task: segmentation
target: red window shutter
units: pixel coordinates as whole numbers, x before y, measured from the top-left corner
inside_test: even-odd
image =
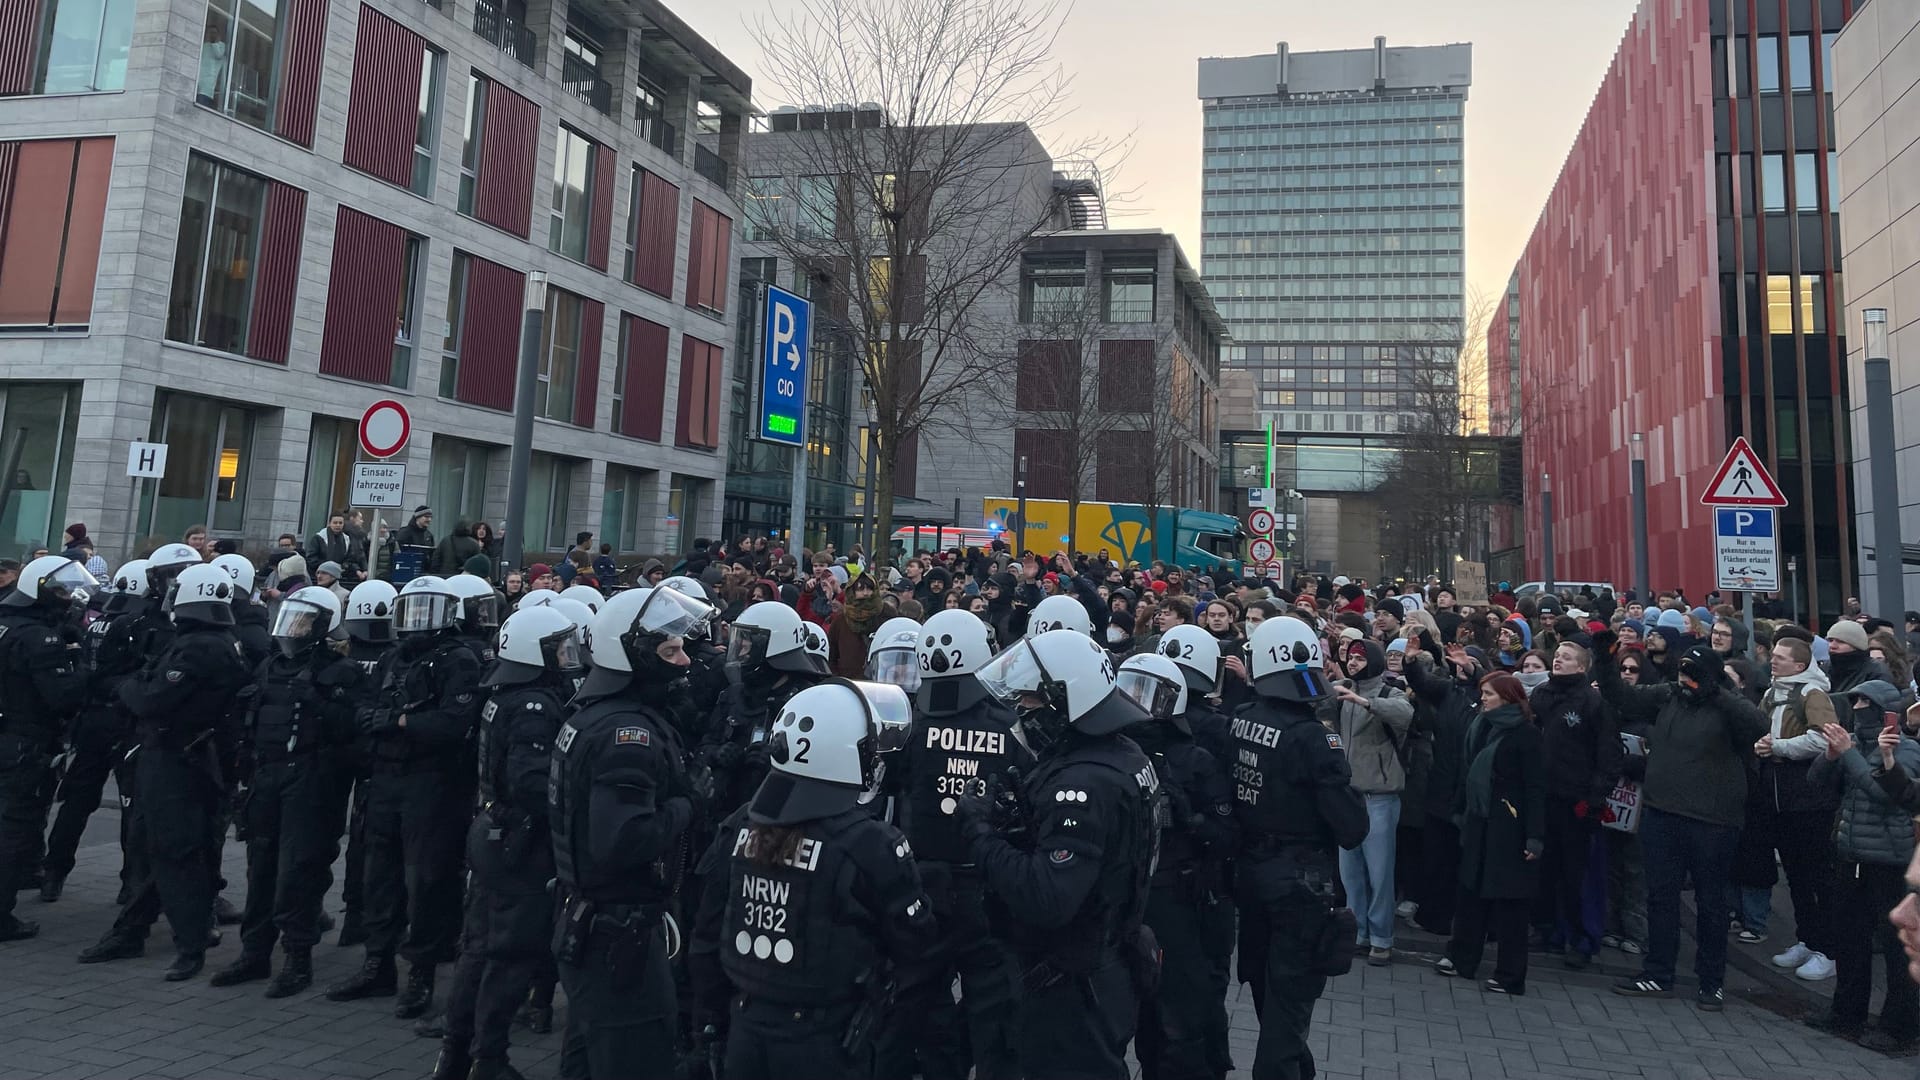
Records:
[[[47,326],[52,318],[59,265],[59,255],[71,190],[77,144],[72,140],[48,140],[0,144],[7,158],[0,158],[0,182],[4,182],[4,217],[0,217],[0,296],[0,325]]]
[[[425,40],[369,6],[362,5],[358,29],[343,158],[345,164],[402,187],[411,187],[416,130],[419,84],[425,59]]]
[[[539,146],[539,109],[536,104],[496,83],[488,84],[475,203],[475,217],[521,238],[529,237],[535,165]]]
[[[524,274],[486,260],[469,256],[455,397],[463,402],[504,411],[513,409],[524,295]]]
[[[706,441],[704,445],[709,449],[717,449],[721,440],[719,436],[722,382],[724,372],[722,348],[716,344],[708,344],[707,349],[705,420]]]
[[[721,367],[720,362],[721,352],[719,347],[688,335],[683,340],[676,431],[676,446],[715,449],[718,445],[718,421]]]
[[[0,0],[0,95],[25,94],[31,92],[41,21],[41,0]]]
[[[606,271],[608,267],[612,209],[615,181],[615,167],[617,155],[608,147],[596,144],[592,182],[592,200],[589,227],[587,260],[589,265],[598,270]]]
[[[281,364],[287,361],[304,228],[307,192],[278,182],[269,182],[262,225],[246,351],[253,358]]]
[[[403,284],[406,232],[393,224],[342,206],[338,211],[319,365],[320,372],[377,384],[389,383],[397,316],[397,300]]]
[[[709,240],[707,228],[706,207],[696,199],[693,209],[691,222],[687,285],[685,292],[687,307],[698,308],[705,304],[705,279],[702,272],[707,256]]]
[[[662,178],[643,169],[639,172],[637,181],[641,189],[640,212],[634,225],[635,268],[632,284],[667,298],[672,299],[678,232],[679,189]]]
[[[288,0],[280,73],[280,82],[275,120],[275,133],[299,145],[310,148],[313,140],[318,94],[325,49],[328,0]],[[410,115],[417,116],[417,82],[415,83],[416,99]]]
[[[1065,460],[1065,441],[1060,430],[1016,428],[1014,442],[1014,463],[1017,469],[1018,459],[1023,456],[1028,459],[1028,495],[1033,498],[1064,499],[1068,493],[1068,464]]]
[[[670,334],[669,327],[630,315],[623,315],[627,330],[626,373],[623,392],[621,433],[630,437],[656,442],[661,441]]]
[[[1096,485],[1095,498],[1100,501],[1123,502],[1143,502],[1153,470],[1151,458],[1152,436],[1148,431],[1118,430],[1101,433],[1097,454]]]
[[[708,262],[707,306],[716,311],[725,312],[727,308],[727,286],[731,264],[730,250],[731,232],[731,219],[714,208],[705,207],[709,222],[711,255]]]
[[[114,152],[114,140],[110,137],[79,140],[75,170],[54,319],[57,324],[74,325],[89,323]]]
[[[605,308],[602,302],[582,299],[581,308],[580,342],[578,351],[574,422],[578,427],[595,428],[599,371],[604,325]]]

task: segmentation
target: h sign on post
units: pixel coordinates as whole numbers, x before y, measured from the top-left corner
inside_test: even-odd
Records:
[[[762,357],[757,429],[757,439],[797,447],[805,444],[810,334],[810,303],[801,297],[772,285],[767,285],[762,337]]]
[[[133,442],[129,447],[127,462],[127,475],[132,478],[142,478],[161,479],[165,476],[168,448],[167,444],[161,443]]]

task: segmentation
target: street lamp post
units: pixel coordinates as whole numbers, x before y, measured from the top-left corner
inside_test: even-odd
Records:
[[[1643,433],[1635,432],[1630,435],[1630,456],[1631,521],[1633,549],[1633,587],[1643,603],[1652,595],[1649,565],[1645,446]]]
[[[538,364],[547,286],[546,274],[533,270],[526,276],[523,320],[515,399],[513,437],[510,454],[507,518],[503,552],[506,568],[521,568],[526,550],[525,525]]]
[[[1877,597],[1876,614],[1892,620],[1905,609],[1903,548],[1900,533],[1900,509],[1892,399],[1893,393],[1888,343],[1887,309],[1870,307],[1863,312],[1865,355],[1865,392],[1867,407],[1869,459],[1874,527]]]
[[[1017,505],[1012,550],[1013,555],[1018,558],[1024,549],[1024,534],[1027,516],[1027,478],[1028,457],[1023,455],[1018,458],[1016,482]]]
[[[1541,475],[1542,493],[1543,567],[1543,594],[1553,594],[1555,584],[1553,502],[1551,477],[1548,472]]]

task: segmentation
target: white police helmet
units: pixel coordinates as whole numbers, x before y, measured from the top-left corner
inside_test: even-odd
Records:
[[[558,596],[581,603],[596,613],[605,602],[605,597],[599,590],[587,585],[573,585],[560,592]]]
[[[831,675],[831,651],[829,641],[823,628],[816,623],[808,622],[804,626],[806,637],[803,647],[813,674],[824,675]]]
[[[394,624],[396,633],[401,635],[436,632],[453,627],[459,615],[460,597],[449,586],[445,579],[430,575],[422,575],[412,579],[403,586],[394,602]]]
[[[636,617],[653,590],[645,588],[636,588],[623,591],[608,599],[592,618],[585,635],[585,639],[592,666],[596,672],[604,671],[625,676],[633,671],[621,639],[632,626]]]
[[[447,590],[459,598],[460,602],[457,618],[469,633],[485,633],[499,627],[498,596],[491,584],[483,577],[464,572],[445,579]]]
[[[206,561],[200,552],[183,543],[170,543],[162,546],[147,557],[149,575],[155,591],[162,591],[162,582],[169,581],[182,570],[190,566],[203,565]]]
[[[911,705],[904,691],[894,685],[831,679],[798,692],[784,704],[768,735],[770,771],[749,805],[749,819],[759,824],[791,824],[828,817],[854,809],[879,784],[883,770],[880,756],[905,746],[912,723]]]
[[[165,607],[177,625],[182,619],[231,627],[235,622],[232,606],[236,591],[230,573],[219,567],[205,563],[184,568],[175,579]]]
[[[495,646],[495,664],[483,681],[483,685],[494,686],[530,682],[544,672],[565,672],[582,667],[579,634],[572,621],[554,606],[536,606],[513,612],[500,627]]]
[[[1330,690],[1324,676],[1321,640],[1315,630],[1302,620],[1288,615],[1265,619],[1256,627],[1249,641],[1250,677],[1255,694],[1299,702],[1312,702],[1328,697]]]
[[[282,599],[270,633],[284,656],[294,657],[309,647],[322,641],[340,625],[342,620],[342,606],[331,588],[316,586],[303,587]]]
[[[929,617],[920,628],[919,658],[924,678],[936,679],[974,673],[992,657],[991,629],[974,613],[957,609],[943,609]]]
[[[370,578],[354,587],[350,594],[342,616],[342,621],[347,633],[352,639],[368,643],[385,644],[394,639],[393,614],[398,592],[389,582]]]
[[[237,598],[250,598],[252,593],[257,571],[252,562],[245,557],[237,554],[224,554],[214,558],[209,564],[219,568],[228,574],[234,584]]]
[[[1092,630],[1091,621],[1084,606],[1076,598],[1061,594],[1043,598],[1031,611],[1025,636],[1032,638],[1040,634],[1062,629],[1072,630],[1090,637]]]
[[[1188,689],[1203,696],[1213,694],[1219,689],[1224,671],[1224,662],[1217,639],[1201,627],[1190,624],[1180,624],[1162,634],[1158,648],[1159,653],[1172,661],[1182,669]]]
[[[1184,732],[1191,732],[1185,716],[1188,698],[1188,684],[1182,669],[1164,655],[1150,653],[1130,657],[1124,661],[1115,676],[1115,683],[1118,689],[1148,712],[1154,719],[1170,721]]]
[[[793,608],[780,602],[762,601],[748,606],[732,624],[726,655],[727,661],[750,667],[763,663],[776,670],[799,673],[817,673],[818,669],[808,651],[808,627]],[[824,647],[824,634],[819,638]]]
[[[1054,630],[1018,641],[1002,652],[976,674],[979,680],[995,696],[1010,704],[1018,703],[1024,693],[1040,696],[1061,719],[1083,733],[1093,735],[1109,734],[1148,718],[1144,711],[1115,687],[1115,674],[1109,653],[1085,634],[1072,630]]]
[[[865,670],[866,680],[898,686],[910,695],[917,690],[923,674],[918,654],[922,626],[912,618],[896,617],[882,624],[871,639]]]
[[[40,604],[55,606],[77,603],[84,604],[99,584],[81,563],[64,556],[47,555],[30,561],[20,570],[14,590],[6,596],[6,606],[25,607]]]
[[[136,598],[149,596],[151,590],[147,572],[149,564],[146,559],[133,559],[123,564],[111,577],[109,587],[114,594]]]

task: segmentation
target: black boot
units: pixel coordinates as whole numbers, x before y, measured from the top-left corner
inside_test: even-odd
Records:
[[[38,934],[40,928],[38,923],[19,919],[8,914],[0,924],[0,942],[6,942],[29,939]]]
[[[218,987],[232,986],[268,978],[272,975],[271,958],[265,954],[249,954],[243,950],[239,958],[228,966],[216,972],[209,980],[210,985]]]
[[[163,977],[167,982],[182,982],[193,978],[199,974],[204,967],[205,959],[204,951],[180,953],[172,965],[168,968]]]
[[[39,891],[40,902],[47,903],[57,902],[62,896],[67,874],[53,874],[47,876]]]
[[[305,949],[287,951],[283,965],[265,990],[264,996],[268,998],[284,998],[304,991],[312,985],[313,977],[310,952]]]
[[[425,1014],[432,1003],[435,980],[435,970],[433,964],[422,961],[411,965],[405,989],[396,1004],[394,1015],[401,1019],[415,1019]]]
[[[82,963],[91,964],[138,957],[144,954],[145,938],[129,932],[111,930],[97,942],[80,953],[78,959]]]
[[[429,1080],[465,1080],[472,1067],[472,1061],[464,1045],[457,1045],[444,1042]]]
[[[523,1076],[504,1058],[481,1058],[475,1060],[470,1071],[467,1075],[467,1080],[524,1080]]]
[[[369,955],[358,972],[327,990],[326,997],[333,1001],[350,1001],[368,997],[392,996],[397,990],[397,973],[392,957]]]

